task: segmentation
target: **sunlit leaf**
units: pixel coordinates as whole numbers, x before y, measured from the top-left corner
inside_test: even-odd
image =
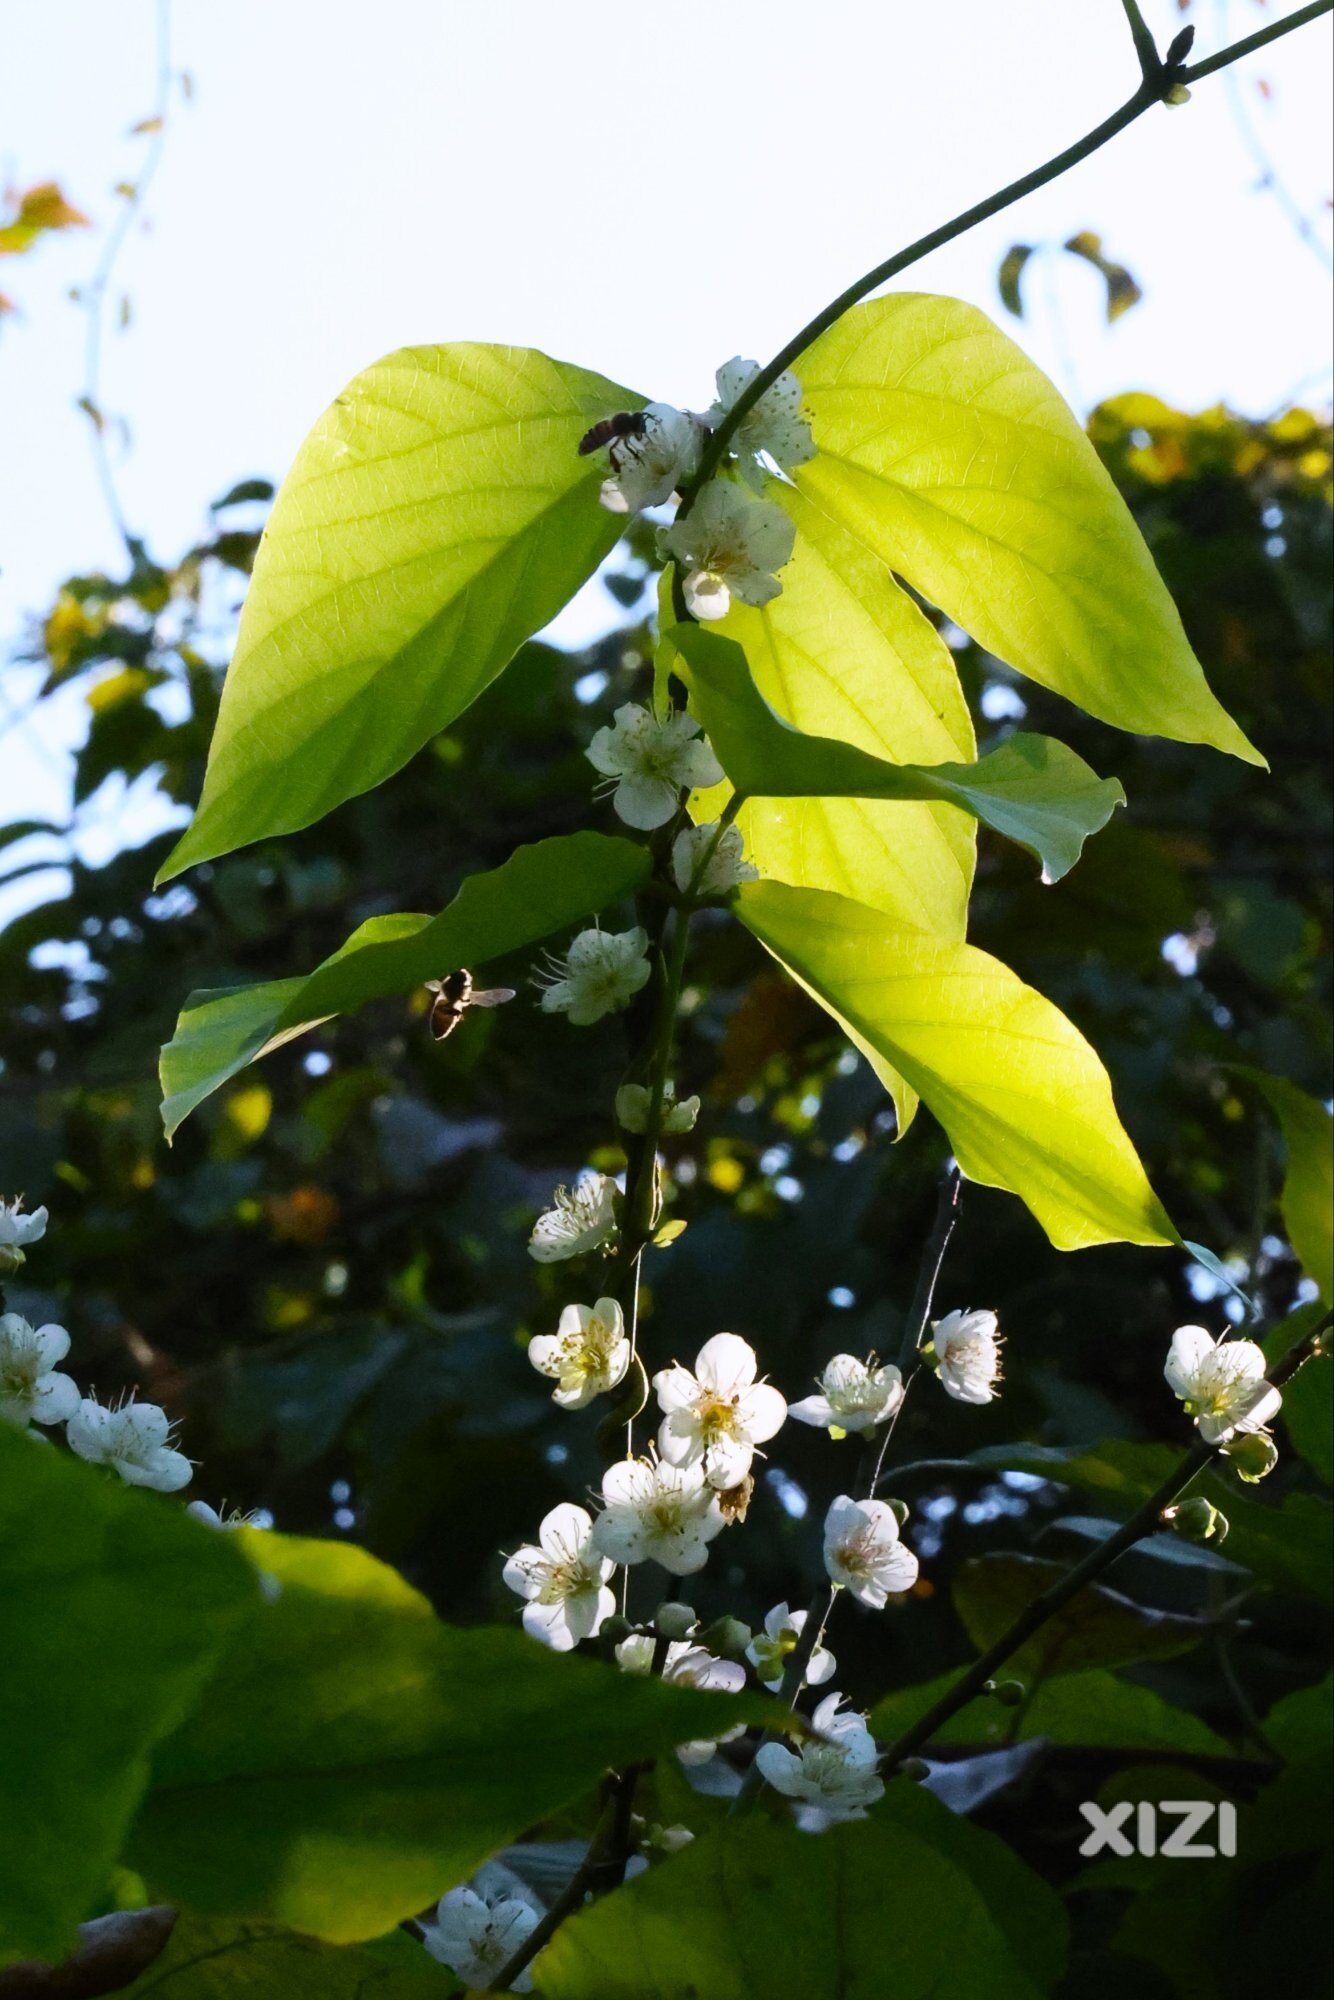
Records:
[[[995,654],[1101,719],[1124,729],[1213,745],[1254,763],[1263,761],[1211,693],[1141,536],[1073,414],[1030,360],[975,307],[953,299],[904,293],[856,305],[795,363],[819,452],[795,474],[797,485]]]
[[[0,1650],[0,1705],[7,1720],[0,1769],[0,1958],[62,1958],[74,1946],[76,1925],[104,1885],[147,1777],[152,1746],[181,1722],[234,1628],[257,1598],[255,1579],[239,1548],[188,1519],[178,1503],[135,1489],[0,1421],[0,1590],[5,1635]]]
[[[1094,1051],[1061,1012],[996,960],[966,945],[890,925],[884,917],[839,897],[763,881],[742,886],[736,912],[778,959],[835,1015],[902,1073],[945,1127],[961,1167],[970,1178],[1019,1194],[1060,1249],[1121,1240],[1156,1245],[1176,1238],[1115,1111],[1109,1080]]]
[[[615,543],[623,523],[598,504],[599,465],[576,452],[581,433],[594,419],[639,401],[604,379],[530,350],[461,344],[400,350],[356,377],[312,430],[279,492],[258,555],[224,692],[199,810],[159,878],[258,839],[302,827],[387,778],[469,705],[529,636],[552,618]]]
[[[359,1008],[374,999],[408,991],[461,966],[472,968],[532,943],[586,916],[609,908],[641,885],[651,868],[648,850],[629,841],[589,831],[522,846],[500,868],[468,878],[450,904],[436,917],[403,914],[369,919],[344,945],[309,976],[249,987],[192,993],[161,1058],[162,1116],[168,1139],[197,1105],[239,1069],[330,1017]]]
[[[966,1704],[934,1735],[932,1742],[993,1747],[1017,1739],[1044,1738],[1058,1745],[1133,1751],[1164,1750],[1186,1755],[1232,1756],[1234,1747],[1188,1711],[1174,1707],[1151,1690],[1103,1669],[1088,1668],[1075,1672],[1060,1672],[1036,1686],[1018,1712],[984,1693]],[[949,1692],[960,1675],[957,1669],[924,1684],[897,1690],[882,1698],[871,1711],[870,1726],[879,1740],[891,1743]],[[1007,1664],[1000,1677],[1008,1677],[1013,1669]]]
[[[1284,1078],[1237,1065],[1231,1071],[1259,1089],[1280,1124],[1288,1155],[1282,1199],[1284,1221],[1294,1251],[1326,1303],[1334,1302],[1334,1122],[1323,1105]]]
[[[1118,781],[1099,778],[1073,751],[1051,738],[1017,733],[978,763],[927,765],[886,761],[848,743],[794,730],[765,703],[748,671],[744,652],[733,643],[698,626],[679,628],[673,642],[688,663],[694,707],[733,786],[747,796],[767,799],[848,796],[898,801],[931,800],[955,805],[1025,848],[1041,862],[1045,881],[1059,880],[1078,861],[1085,839],[1105,825],[1125,796]]]

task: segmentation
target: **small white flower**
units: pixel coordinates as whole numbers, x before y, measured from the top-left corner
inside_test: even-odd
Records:
[[[958,1400],[978,1406],[993,1400],[1001,1374],[997,1315],[991,1310],[955,1311],[933,1325],[933,1347],[939,1379],[948,1394]]]
[[[172,1446],[172,1424],[161,1407],[148,1403],[129,1402],[118,1408],[104,1407],[91,1398],[83,1398],[67,1422],[66,1438],[75,1454],[92,1463],[110,1466],[129,1484],[164,1492],[178,1491],[189,1483],[192,1473],[190,1460]]]
[[[648,935],[641,927],[622,933],[606,933],[595,927],[577,934],[563,960],[552,960],[541,1002],[544,1012],[565,1012],[573,1025],[592,1025],[608,1013],[623,1010],[648,981],[651,970],[647,956]]]
[[[901,1542],[898,1518],[888,1503],[872,1499],[857,1501],[843,1494],[830,1505],[824,1526],[824,1554],[827,1573],[834,1584],[846,1587],[857,1600],[873,1609],[883,1608],[889,1595],[907,1591],[917,1579],[919,1565],[915,1554]]]
[[[726,616],[733,598],[742,603],[760,606],[779,594],[781,587],[775,574],[791,557],[795,539],[794,525],[782,508],[772,503],[748,498],[731,480],[711,479],[696,499],[688,514],[659,535],[660,548],[685,570],[683,589],[687,607],[694,618],[708,622]]]
[[[817,455],[809,424],[802,412],[802,388],[791,371],[784,371],[749,411],[731,437],[731,448],[738,454],[740,475],[757,491],[762,490],[765,474],[761,454],[788,473]],[[715,371],[718,399],[705,417],[710,428],[716,428],[760,370],[757,361],[735,357]]]
[[[0,1314],[0,1420],[24,1426],[30,1423],[49,1425],[66,1421],[79,1406],[79,1390],[71,1377],[56,1371],[55,1365],[69,1352],[70,1337],[60,1325],[46,1324],[34,1329],[20,1314]]]
[[[697,471],[708,426],[697,416],[662,402],[648,404],[642,413],[646,424],[642,433],[614,439],[608,449],[612,475],[602,484],[601,505],[617,513],[635,512],[664,503]]]
[[[864,1818],[865,1808],[883,1796],[884,1786],[877,1773],[877,1747],[862,1715],[852,1711],[838,1712],[843,1698],[837,1691],[827,1696],[814,1711],[812,1724],[822,1740],[806,1740],[797,1751],[777,1742],[761,1745],[755,1760],[765,1780],[779,1792],[820,1808],[831,1819]]]
[[[597,771],[616,782],[612,801],[619,818],[638,830],[650,831],[666,823],[678,810],[682,790],[715,785],[723,779],[723,770],[702,732],[700,723],[686,711],[677,711],[660,720],[649,708],[627,703],[615,711],[614,724],[598,729],[585,755]]]
[[[1185,1326],[1174,1332],[1164,1373],[1169,1385],[1194,1418],[1203,1439],[1210,1444],[1224,1444],[1236,1435],[1260,1432],[1278,1413],[1282,1400],[1280,1392],[1265,1380],[1265,1357],[1259,1345],[1245,1339],[1215,1339],[1201,1326]]]
[[[39,1240],[45,1232],[48,1216],[46,1208],[42,1207],[29,1214],[22,1213],[22,1196],[10,1204],[0,1201],[0,1276],[17,1270],[25,1261],[25,1247]]]
[[[693,892],[697,897],[724,897],[742,882],[758,879],[758,869],[745,858],[744,839],[740,828],[734,825],[725,828],[719,836],[717,821],[682,830],[673,843],[672,860],[674,878],[681,893],[688,893],[704,855],[709,856]]]
[[[424,1927],[423,1944],[433,1957],[447,1966],[470,1989],[484,1989],[527,1939],[540,1921],[538,1911],[516,1897],[500,1896],[487,1901],[466,1886],[450,1890],[439,1902],[435,1924]],[[523,1994],[532,1991],[533,1980],[531,1967],[524,1968],[508,1990]]]
[[[900,1370],[894,1365],[875,1366],[846,1353],[833,1357],[819,1378],[821,1392],[790,1405],[789,1414],[795,1419],[814,1426],[827,1428],[832,1436],[839,1439],[849,1433],[872,1434],[877,1425],[888,1420],[901,1405],[904,1392]]]
[[[632,1083],[620,1086],[615,1096],[615,1117],[623,1129],[634,1134],[645,1134],[651,1103],[651,1091],[645,1086]],[[665,1083],[660,1111],[660,1130],[666,1134],[683,1134],[693,1129],[700,1111],[700,1099],[696,1094],[678,1102],[674,1082]]]
[[[756,1447],[775,1436],[787,1416],[787,1402],[770,1384],[755,1381],[757,1359],[754,1349],[736,1334],[721,1333],[711,1338],[697,1354],[694,1374],[678,1364],[652,1377],[664,1417],[657,1440],[662,1458],[674,1466],[702,1465],[707,1484],[722,1491],[738,1486],[748,1476]]]
[[[552,1398],[562,1409],[583,1409],[596,1396],[617,1386],[624,1378],[630,1364],[631,1346],[626,1336],[622,1310],[617,1300],[604,1296],[590,1308],[572,1303],[562,1311],[555,1334],[534,1337],[529,1343],[528,1358],[540,1373],[559,1381]]]
[[[789,1656],[795,1649],[806,1624],[808,1614],[804,1611],[791,1611],[785,1602],[770,1610],[765,1618],[763,1634],[756,1634],[746,1651],[762,1684],[775,1691],[781,1687]],[[836,1669],[836,1658],[817,1641],[805,1671],[804,1685],[819,1685],[831,1678]]]
[[[561,1185],[554,1192],[553,1207],[540,1214],[529,1239],[529,1254],[540,1263],[552,1263],[582,1255],[603,1246],[615,1228],[616,1181],[602,1174],[586,1174],[579,1179],[573,1191]]]
[[[703,1647],[687,1641],[673,1641],[668,1644],[661,1679],[674,1685],[691,1687],[707,1691],[737,1693],[745,1686],[745,1672],[739,1663],[722,1660]],[[641,1675],[649,1673],[656,1644],[650,1636],[636,1634],[617,1645],[614,1654],[623,1671]],[[678,1759],[685,1765],[697,1765],[710,1761],[719,1743],[735,1740],[746,1732],[744,1723],[715,1738],[691,1740],[676,1746]]]
[[[527,1633],[556,1651],[569,1651],[581,1640],[595,1634],[606,1617],[615,1611],[615,1598],[607,1583],[615,1565],[601,1555],[592,1540],[592,1521],[585,1509],[565,1502],[548,1513],[539,1529],[539,1546],[525,1545],[506,1560],[502,1575],[507,1586],[526,1601],[522,1622]]]
[[[674,1576],[697,1573],[707,1561],[708,1545],[727,1524],[717,1498],[699,1464],[681,1467],[651,1457],[621,1460],[609,1467],[602,1478],[603,1509],[593,1528],[594,1544],[616,1563],[630,1565],[652,1559]]]
[[[260,1528],[269,1524],[271,1518],[257,1510],[248,1512],[237,1509],[226,1511],[218,1510],[201,1500],[195,1500],[186,1506],[185,1511],[187,1515],[206,1527],[220,1531],[231,1531],[243,1528]]]

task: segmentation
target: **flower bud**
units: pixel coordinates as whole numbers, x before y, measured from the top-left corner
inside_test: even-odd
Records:
[[[0,1244],[0,1277],[8,1275],[19,1269],[26,1261],[23,1250],[16,1245]]]
[[[890,1497],[887,1503],[900,1526],[904,1525],[908,1519],[911,1511],[908,1503],[901,1499]]]
[[[1027,1692],[1024,1682],[1012,1678],[1001,1681],[988,1681],[984,1690],[1004,1706],[1013,1708],[1019,1706],[1025,1699]]]
[[[1174,83],[1168,90],[1163,101],[1168,106],[1173,108],[1185,105],[1190,101],[1191,93],[1185,85],[1180,83]]]
[[[599,1636],[609,1644],[615,1645],[634,1635],[637,1629],[629,1619],[620,1614],[613,1614],[604,1620],[599,1629]]]
[[[911,1782],[920,1783],[930,1775],[930,1765],[924,1760],[917,1757],[910,1757],[903,1760],[897,1767],[898,1774]]]
[[[679,1602],[665,1602],[659,1605],[654,1615],[654,1626],[659,1636],[675,1641],[685,1640],[691,1633],[698,1622],[697,1615],[693,1607]]]
[[[1247,1483],[1255,1483],[1267,1476],[1278,1462],[1278,1452],[1271,1436],[1263,1431],[1237,1436],[1223,1448],[1226,1456],[1239,1476]]]
[[[1189,1540],[1203,1543],[1211,1540],[1221,1542],[1225,1539],[1228,1529],[1227,1519],[1205,1496],[1195,1495],[1164,1511],[1163,1518],[1174,1532]]]
[[[752,1643],[751,1629],[735,1617],[722,1616],[698,1636],[698,1643],[719,1657],[740,1661],[745,1659],[747,1647]]]

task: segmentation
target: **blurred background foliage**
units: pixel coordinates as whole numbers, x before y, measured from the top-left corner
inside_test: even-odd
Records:
[[[375,913],[439,909],[467,873],[499,864],[517,844],[588,823],[592,778],[582,750],[618,703],[644,693],[651,650],[651,530],[634,529],[605,580],[622,622],[578,654],[533,642],[471,710],[388,784],[292,839],[232,855],[158,895],[148,886],[174,835],[86,867],[54,826],[0,826],[0,871],[63,863],[68,887],[0,932],[0,1189],[51,1206],[52,1232],[10,1304],[71,1327],[81,1383],[107,1397],[134,1385],[181,1417],[200,1497],[268,1511],[286,1531],[353,1537],[401,1568],[454,1621],[513,1617],[496,1552],[528,1538],[547,1507],[596,1483],[594,1422],[557,1413],[523,1352],[588,1276],[530,1262],[525,1234],[553,1187],[585,1166],[619,1167],[608,1107],[625,1058],[621,1022],[581,1034],[538,1010],[528,962],[485,967],[522,997],[433,1044],[423,994],[335,1022],[272,1055],[204,1104],[169,1151],[160,1137],[155,1058],[188,991],[305,973]],[[1140,522],[1218,695],[1271,760],[1271,776],[1210,752],[1118,734],[1025,682],[948,627],[986,750],[1015,726],[1056,734],[1125,787],[1131,804],[1056,889],[1015,849],[983,836],[971,935],[1065,1008],[1105,1058],[1128,1127],[1182,1235],[1212,1247],[1271,1318],[1310,1297],[1280,1221],[1283,1146],[1265,1105],[1228,1067],[1248,1064],[1329,1096],[1331,440],[1328,425],[1300,408],[1257,422],[1217,409],[1189,415],[1131,393],[1094,411],[1091,435]],[[753,1339],[771,1376],[794,1398],[835,1350],[894,1352],[946,1148],[925,1112],[899,1145],[882,1089],[740,928],[719,915],[700,922],[676,1077],[706,1102],[696,1133],[668,1142],[682,1239],[650,1257],[644,1340],[651,1366],[683,1358],[723,1326]],[[841,1685],[858,1703],[929,1678],[970,1655],[950,1586],[976,1558],[1007,1549],[1048,1557],[1076,1549],[1095,1505],[1039,1478],[950,1461],[1020,1435],[1047,1446],[1184,1438],[1161,1368],[1171,1329],[1243,1309],[1186,1257],[1123,1247],[1059,1256],[1014,1199],[970,1186],[938,1304],[998,1307],[1012,1358],[1005,1398],[982,1412],[950,1403],[927,1381],[909,1401],[895,1443],[924,1572],[913,1603],[879,1621],[845,1615],[836,1639]],[[197,795],[231,629],[271,488],[248,478],[214,504],[211,533],[172,564],[133,543],[123,575],[71,575],[25,649],[46,666],[45,692],[79,681],[89,726],[73,775],[76,802],[119,773],[186,805]],[[748,1535],[729,1539],[688,1593],[702,1614],[805,1602],[819,1573],[819,1522],[854,1448],[788,1425],[758,1485]],[[1327,1630],[1314,1600],[1278,1589],[1187,1653],[1130,1670],[1244,1748],[1254,1716],[1325,1671]],[[981,1810],[1046,1873],[1077,1867],[1071,1822],[1107,1774],[1094,1752],[1071,1750]],[[1118,1587],[1176,1614],[1215,1611],[1242,1573],[1142,1554],[1118,1572]],[[1285,1460],[1266,1490],[1322,1493],[1320,1449]],[[1112,1934],[1115,1882],[1084,1903],[1090,1939]]]

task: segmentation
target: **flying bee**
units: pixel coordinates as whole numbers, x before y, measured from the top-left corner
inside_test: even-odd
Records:
[[[427,989],[436,995],[430,1010],[429,1025],[435,1041],[443,1041],[457,1028],[469,1006],[494,1008],[516,998],[515,989],[479,989],[475,987],[471,971],[460,969],[449,973],[445,978],[426,982]]]
[[[587,431],[580,441],[577,449],[579,455],[588,455],[608,445],[614,446],[617,442],[646,437],[650,419],[645,411],[618,413],[602,420]]]

